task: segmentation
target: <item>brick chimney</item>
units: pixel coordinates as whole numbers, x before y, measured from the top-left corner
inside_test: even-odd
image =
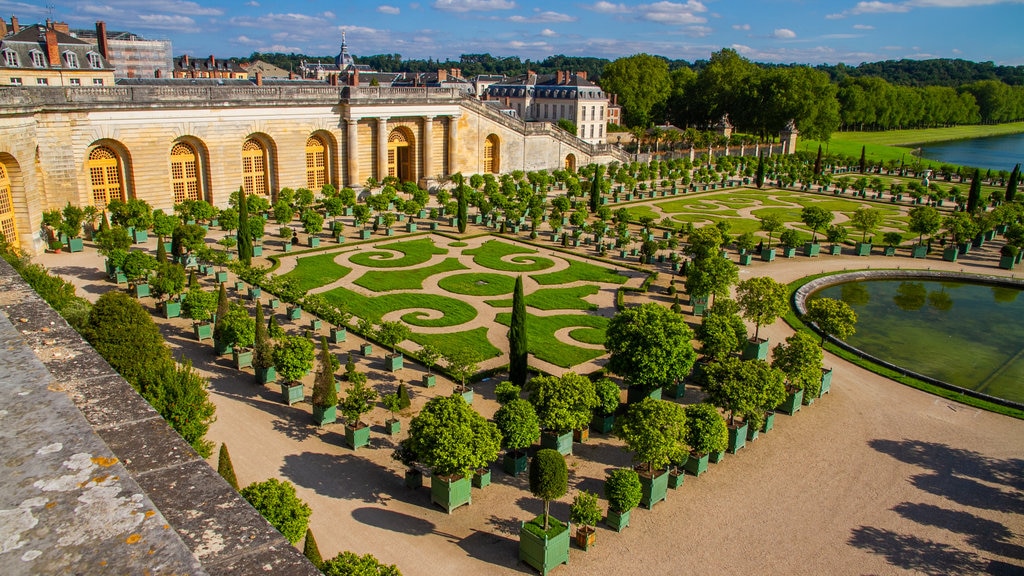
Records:
[[[210,54],[209,59],[209,65],[211,72],[216,69],[216,60],[214,56]]]
[[[442,69],[438,69],[437,74],[437,80],[439,83],[443,83],[447,80],[447,76],[448,74],[446,70]]]
[[[352,74],[351,81],[351,85],[354,86],[359,86],[360,81],[359,80],[359,73],[358,69],[354,69]]]
[[[96,26],[97,44],[99,53],[104,59],[108,59],[108,42],[105,23],[104,21],[97,21],[95,25]]]
[[[6,21],[2,18],[0,18],[0,38],[2,38],[7,35],[7,30],[8,30]]]
[[[53,22],[52,25],[53,29],[59,32],[66,34],[70,34],[70,30],[69,25],[65,22]]]
[[[181,60],[181,67],[184,69],[189,67],[189,58],[188,54],[184,54]]]
[[[12,15],[11,26],[11,33],[16,34],[20,32],[20,26],[16,16]]]
[[[577,71],[576,74],[577,77],[583,80],[587,80],[587,72],[585,71]]]
[[[45,42],[50,66],[61,66],[59,48],[57,41],[56,31],[48,27],[45,32]]]
[[[158,78],[156,79],[162,78],[162,73],[161,69],[155,69],[154,74],[154,78]]]
[[[257,71],[255,75],[255,85],[258,86],[262,86],[263,84],[263,77],[261,72]]]

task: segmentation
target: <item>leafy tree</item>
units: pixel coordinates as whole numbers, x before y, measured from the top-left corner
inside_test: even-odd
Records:
[[[265,481],[251,484],[241,491],[241,495],[273,526],[293,544],[297,543],[305,535],[312,510],[307,504],[297,497],[294,486],[289,481],[282,481],[272,478]]]
[[[845,240],[848,234],[846,227],[841,225],[830,225],[825,232],[826,238],[833,246]]]
[[[150,274],[155,270],[157,262],[154,256],[139,250],[130,250],[121,265],[126,278],[131,285],[144,284],[148,282]]]
[[[529,473],[529,485],[532,494],[544,501],[544,519],[543,530],[547,530],[549,526],[549,505],[551,500],[558,499],[566,493],[568,486],[568,472],[564,457],[560,452],[552,449],[540,449],[530,462]]]
[[[242,348],[252,346],[255,336],[255,322],[245,307],[236,303],[232,303],[228,311],[223,317],[219,316],[214,331],[214,339],[224,345]]]
[[[461,395],[448,396],[437,396],[428,401],[418,415],[411,420],[409,433],[410,447],[418,461],[431,468],[436,475],[449,477],[459,475],[468,475],[471,471],[485,466],[496,459],[501,441],[500,434],[495,424],[488,422],[468,405]]]
[[[923,236],[927,234],[930,236],[937,232],[941,226],[942,218],[938,210],[929,206],[916,206],[909,211],[909,218],[908,229],[912,232],[919,234],[919,240],[918,244],[923,244]]]
[[[287,382],[295,382],[301,379],[312,367],[315,354],[313,344],[306,338],[294,335],[284,335],[274,344],[273,355],[273,363],[281,377]]]
[[[360,556],[346,550],[333,558],[324,562],[321,569],[325,576],[402,576],[396,565],[383,564],[371,554]]]
[[[324,563],[316,541],[311,528],[307,528],[304,541],[303,554],[311,563],[319,569],[322,569]]]
[[[800,241],[799,233],[793,229],[786,229],[779,235],[780,244],[787,248],[793,248],[799,245]]]
[[[886,232],[883,236],[883,240],[886,245],[890,247],[897,246],[902,243],[903,239],[903,235],[899,232],[889,231],[891,232]]]
[[[616,435],[620,437],[634,454],[635,459],[645,464],[649,473],[662,469],[678,454],[685,451],[686,417],[682,405],[648,397],[629,406],[624,416],[616,419]]]
[[[345,399],[338,403],[338,408],[346,420],[346,426],[353,429],[361,427],[361,416],[372,410],[378,397],[377,393],[372,387],[366,386],[366,375],[358,372],[349,373],[350,386]]]
[[[784,375],[780,370],[774,370],[764,361],[757,359],[743,361],[733,357],[707,367],[705,375],[706,379],[705,389],[711,402],[727,411],[730,425],[735,423],[735,417],[739,416],[760,426],[764,411],[775,407],[785,399],[785,392],[783,384]]]
[[[601,77],[601,86],[606,92],[618,94],[623,110],[625,123],[629,126],[648,127],[655,120],[652,116],[654,109],[666,101],[670,88],[668,64],[663,58],[646,54],[637,54],[632,56],[618,59],[606,65]]]
[[[586,377],[567,371],[562,377],[547,376],[539,376],[530,380],[527,385],[530,403],[536,408],[540,427],[558,433],[581,429],[588,425],[592,417],[592,410],[598,404],[594,384]]]
[[[521,388],[510,381],[503,381],[496,385],[495,390],[496,400],[501,406],[513,400],[520,398]]]
[[[768,232],[768,240],[766,249],[771,249],[772,239],[772,235],[784,229],[784,223],[781,217],[778,214],[770,213],[760,218],[760,230],[763,231]]]
[[[685,411],[687,423],[686,443],[694,454],[701,455],[724,451],[728,444],[728,429],[725,421],[713,405],[706,403],[699,403],[686,406]]]
[[[685,284],[687,292],[693,295],[712,295],[718,297],[724,297],[728,295],[730,286],[738,280],[739,274],[738,268],[735,263],[725,258],[715,256],[695,259],[690,267]],[[786,236],[788,230],[781,235]]]
[[[109,257],[114,250],[128,250],[132,243],[132,239],[125,228],[118,226],[114,226],[106,229],[101,229],[94,237],[99,252],[103,255]]]
[[[570,507],[570,521],[579,526],[593,528],[601,520],[602,514],[596,494],[585,490],[582,490],[575,495],[572,505]]]
[[[421,350],[419,352],[419,358],[426,368],[428,374],[431,374],[431,369],[442,356],[441,352],[435,345],[427,344],[422,346]]]
[[[374,333],[376,337],[383,344],[392,350],[393,353],[397,353],[397,345],[409,337],[410,331],[407,325],[402,322],[396,321],[381,322],[379,327]]]
[[[606,349],[611,353],[607,366],[611,372],[621,375],[627,384],[648,392],[688,376],[696,357],[692,344],[693,334],[682,317],[655,303],[647,303],[640,306],[623,310],[611,319],[606,330]]]
[[[813,337],[804,332],[797,332],[786,339],[786,343],[777,345],[773,351],[773,360],[772,365],[783,373],[790,385],[796,388],[806,390],[808,395],[817,396],[820,385],[823,353]]]
[[[811,242],[814,243],[818,231],[823,229],[831,223],[834,217],[833,213],[819,206],[812,206],[803,207],[801,214],[801,221],[811,228],[812,232]]]
[[[601,378],[594,383],[595,393],[597,401],[594,411],[601,415],[610,415],[615,413],[619,406],[621,394],[618,386],[615,382],[608,378]]]
[[[968,241],[978,234],[980,228],[973,218],[966,212],[955,212],[943,219],[943,227],[951,237],[954,244],[960,244]]]
[[[196,285],[189,290],[182,304],[182,314],[187,318],[199,323],[209,320],[216,306],[216,295],[209,291],[204,290],[200,286]]]
[[[317,210],[308,209],[303,211],[300,219],[303,224],[305,232],[310,235],[317,235],[322,231],[324,218]]]
[[[81,332],[90,345],[123,377],[137,390],[141,391],[145,382],[151,381],[155,370],[171,361],[171,357],[158,328],[147,311],[134,299],[122,292],[111,291],[103,294],[92,307],[87,321]]]
[[[740,351],[743,347],[746,340],[746,327],[740,317],[734,314],[711,313],[724,299],[720,299],[708,310],[696,332],[696,337],[702,344],[701,352],[704,356],[719,361]]]
[[[604,486],[604,493],[609,503],[609,508],[619,512],[627,512],[638,506],[642,498],[642,486],[637,472],[631,468],[619,468],[613,470],[608,474]]]
[[[174,230],[172,234],[172,256],[177,258],[188,252],[195,252],[204,246],[204,239],[207,232],[202,226],[194,224],[193,225],[179,224]]]
[[[692,231],[689,235],[689,240],[691,251],[696,259],[709,258],[717,256],[721,246],[724,242],[722,235],[722,231],[716,226],[703,226]]]
[[[755,331],[754,340],[758,339],[760,325],[769,325],[788,311],[788,287],[766,276],[747,279],[737,284],[737,301],[742,311],[745,319],[755,323]]]
[[[205,439],[209,426],[214,420],[215,407],[209,399],[207,389],[208,383],[206,379],[193,370],[190,360],[181,365],[167,359],[157,365],[142,387],[142,395],[154,408],[196,451],[199,455],[205,458],[211,456],[213,444]]]
[[[330,351],[326,336],[321,336],[321,350],[318,356],[318,365],[312,393],[312,403],[314,407],[329,408],[338,404],[338,400],[334,376],[338,366],[338,361]]]
[[[841,300],[829,298],[818,298],[808,302],[808,311],[804,317],[805,321],[815,323],[823,333],[841,339],[845,339],[854,334],[857,316],[850,306]],[[823,346],[825,339],[824,334],[820,342]]]
[[[155,277],[151,279],[150,284],[153,295],[162,300],[166,296],[173,296],[181,293],[185,286],[186,279],[184,269],[181,265],[165,261],[157,263],[156,273]]]
[[[461,390],[465,390],[467,380],[478,371],[478,367],[476,363],[478,358],[477,354],[474,350],[460,348],[449,352],[443,355],[448,372],[458,381]]]
[[[495,412],[494,421],[501,435],[501,445],[514,453],[529,447],[540,438],[540,427],[535,409],[532,404],[522,398],[516,398],[505,403]]]
[[[218,455],[218,474],[233,488],[237,491],[240,490],[235,472],[226,444],[222,443]]]
[[[851,218],[851,225],[856,229],[862,231],[862,243],[866,243],[868,234],[874,232],[881,223],[882,219],[882,212],[876,209],[863,206],[854,212]]]

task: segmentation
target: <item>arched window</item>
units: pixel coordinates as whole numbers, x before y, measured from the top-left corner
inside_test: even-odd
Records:
[[[102,60],[99,54],[91,51],[86,54],[91,68],[98,69],[102,68]]]
[[[412,172],[413,168],[412,155],[412,140],[409,134],[403,129],[397,128],[390,133],[388,140],[387,172],[389,176],[398,178],[400,182],[414,180]]]
[[[92,193],[93,205],[104,209],[112,199],[126,200],[122,183],[120,161],[116,153],[108,147],[98,146],[90,152],[87,165],[90,176],[90,182]]]
[[[198,159],[195,149],[187,143],[179,142],[173,146],[171,153],[171,169],[174,203],[178,204],[186,200],[197,200],[201,199],[200,190],[200,183],[198,165]]]
[[[267,172],[266,150],[260,141],[250,137],[242,145],[243,184],[246,194],[268,195],[267,185],[268,181]]]
[[[63,53],[64,60],[67,67],[75,69],[79,68],[80,66],[77,55],[73,52],[67,51]]]
[[[483,157],[483,172],[488,173],[498,173],[500,170],[500,145],[497,135],[491,134],[484,140]]]
[[[19,67],[19,61],[18,56],[16,52],[10,49],[5,48],[2,52],[3,59],[4,61],[4,65],[8,67]]]
[[[306,185],[308,189],[319,192],[326,183],[326,146],[323,140],[317,136],[313,136],[307,139],[306,146]]]
[[[564,170],[571,172],[575,172],[576,168],[576,159],[574,154],[568,154],[565,159],[564,164]]]
[[[16,246],[18,241],[16,227],[11,185],[7,170],[3,164],[0,164],[0,231],[8,244]]]

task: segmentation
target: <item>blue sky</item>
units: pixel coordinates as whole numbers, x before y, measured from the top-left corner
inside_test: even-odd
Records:
[[[15,13],[22,23],[42,21],[50,14],[74,27],[93,27],[96,20],[106,20],[108,28],[173,40],[174,54],[246,56],[254,51],[303,53],[311,55],[337,54],[342,31],[346,32],[352,54],[400,53],[404,58],[457,59],[460,54],[487,52],[495,56],[516,56],[538,60],[554,54],[615,58],[645,52],[674,59],[699,60],[726,46],[757,62],[856,63],[889,59],[949,57],[1016,65],[1024,64],[1024,0],[831,0],[686,0],[647,2],[593,0],[585,2],[525,0],[427,0],[404,2],[297,0],[287,3],[268,0],[94,0],[25,2],[0,0],[0,13],[6,18]]]

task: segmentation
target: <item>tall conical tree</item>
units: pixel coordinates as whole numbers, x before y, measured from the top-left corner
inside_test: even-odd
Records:
[[[1005,201],[1010,202],[1014,201],[1020,177],[1020,170],[1021,166],[1018,162],[1011,173],[1007,186],[1005,196]]]
[[[222,476],[236,491],[240,490],[236,475],[230,457],[226,444],[221,443],[218,459],[218,474]]]
[[[821,175],[822,170],[822,148],[820,144],[819,145],[813,171],[815,176]]]
[[[600,204],[601,190],[601,185],[603,181],[604,170],[604,166],[600,165],[596,165],[591,185],[589,204],[590,212],[596,213]]]
[[[467,194],[461,185],[457,190],[458,194],[457,203],[457,226],[460,234],[465,233],[467,225],[468,215],[468,203]]]
[[[156,259],[158,263],[162,263],[167,261],[167,255],[166,251],[165,244],[162,237],[158,239],[157,244]]]
[[[216,311],[216,316],[213,335],[215,342],[219,342],[221,337],[221,333],[223,329],[223,323],[229,309],[229,303],[226,291],[226,283],[222,282],[220,286]]]
[[[268,327],[265,323],[263,304],[257,301],[256,306],[255,334],[253,348],[253,366],[256,370],[257,383],[262,383],[260,380],[259,370],[266,370],[273,366],[273,352],[270,340]]]
[[[862,145],[862,149],[860,158],[859,163],[859,170],[862,174],[866,172],[866,146]]]
[[[110,227],[106,212],[104,211],[102,214],[101,223],[100,221],[99,231],[102,232],[110,228]]]
[[[238,213],[237,244],[239,261],[246,265],[250,265],[253,254],[253,241],[249,223],[249,212],[244,187],[239,187]]]
[[[323,560],[316,541],[310,528],[307,528],[304,545],[303,553],[311,563],[319,569],[323,568]]]
[[[976,169],[972,179],[967,201],[966,211],[969,213],[973,213],[980,203],[981,191],[981,181],[980,170]]]
[[[515,284],[509,334],[510,357],[509,362],[509,378],[512,383],[521,387],[525,385],[528,373],[526,318],[526,312],[522,276],[518,276]]]
[[[765,178],[765,170],[764,157],[763,152],[759,157],[758,163],[755,176],[755,183],[758,188],[762,188],[764,184]]]

